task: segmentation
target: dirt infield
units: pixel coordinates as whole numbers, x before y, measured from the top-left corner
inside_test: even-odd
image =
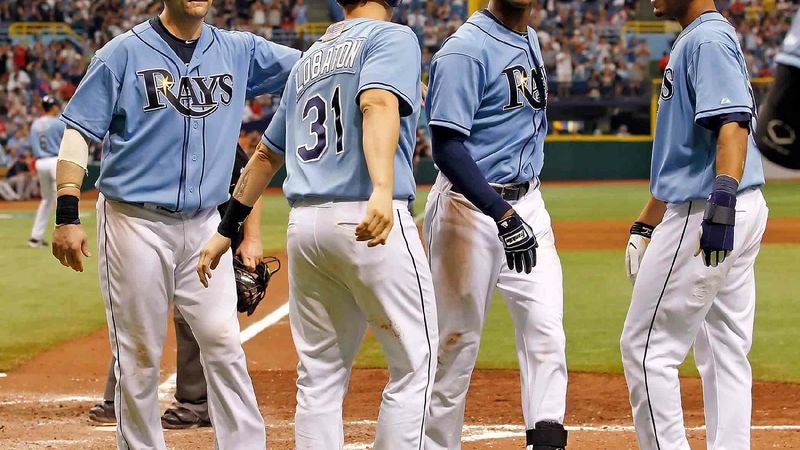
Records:
[[[48,448],[83,449],[105,449],[113,447],[114,427],[94,427],[87,422],[86,413],[102,390],[109,354],[106,331],[101,330],[48,351],[0,380],[0,447],[7,449]],[[571,432],[571,449],[635,449],[635,438],[630,428],[630,413],[623,376],[573,373],[570,380],[567,424],[586,428]],[[296,363],[287,318],[283,318],[244,344],[262,412],[268,422],[270,449],[292,449],[292,424],[294,409],[294,370]],[[466,413],[465,449],[523,449],[519,391],[519,376],[517,371],[477,371],[474,376]],[[373,436],[381,389],[387,378],[386,370],[355,370],[345,404],[346,435],[349,449],[366,448]],[[754,388],[754,426],[800,425],[800,410],[786,406],[800,403],[800,385],[758,383]],[[753,449],[800,447],[800,431],[755,430]],[[268,298],[254,317],[241,319],[244,330],[284,304],[288,290],[285,272],[274,279]],[[210,430],[168,431],[167,437],[170,448],[192,450],[211,447],[213,438]],[[683,390],[687,426],[696,427],[703,423],[700,384],[697,379],[684,379]],[[170,332],[162,367],[163,381],[174,371],[174,338]],[[704,447],[702,430],[692,430],[690,434],[695,448]],[[563,243],[568,234],[563,232],[559,237]]]
[[[0,449],[52,448],[79,449],[113,449],[114,428],[89,426],[85,413],[101,394],[110,353],[106,330],[101,330],[51,349],[0,379]],[[566,424],[585,428],[571,432],[570,449],[636,449],[624,380],[620,375],[571,373]],[[270,449],[292,449],[292,423],[294,411],[294,382],[296,361],[286,316],[244,344],[262,412],[268,422]],[[465,449],[523,449],[519,391],[519,374],[515,371],[477,371],[474,375],[466,412]],[[754,425],[766,427],[753,432],[753,449],[800,448],[800,409],[795,407],[800,401],[800,385],[768,383],[757,383],[754,387]],[[387,378],[385,370],[355,370],[345,404],[346,437],[349,449],[366,448],[373,436],[381,389]],[[623,249],[627,239],[629,223],[625,222],[581,222],[558,222],[554,226],[560,250],[593,249]],[[243,330],[263,323],[262,319],[285,304],[288,291],[286,274],[284,270],[275,278],[265,302],[254,317],[241,319]],[[166,432],[169,448],[193,450],[212,447],[212,432],[206,429]],[[684,379],[682,388],[687,426],[697,427],[703,424],[700,382],[695,379]],[[765,243],[800,243],[798,219],[770,220]],[[174,334],[170,331],[162,366],[162,382],[175,372]],[[702,429],[690,431],[693,448],[705,448]],[[790,425],[791,430],[765,428]],[[13,203],[17,210],[22,203]]]

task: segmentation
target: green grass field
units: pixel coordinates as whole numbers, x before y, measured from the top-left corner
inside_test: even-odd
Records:
[[[52,257],[48,249],[30,249],[25,245],[34,213],[6,211],[0,213],[0,222],[5,238],[0,245],[0,284],[4,301],[0,302],[0,371],[10,369],[56,343],[89,333],[104,326],[105,320],[96,271],[96,258],[92,258],[85,273],[78,274],[61,267]],[[622,249],[610,251],[561,251],[565,288],[565,324],[568,340],[568,359],[571,370],[610,372],[621,372],[618,341],[630,296],[630,287],[624,275]],[[800,382],[800,359],[795,356],[796,327],[800,320],[800,310],[797,306],[800,281],[797,277],[800,267],[800,245],[764,245],[757,264],[758,294],[755,340],[751,355],[756,379]],[[648,189],[643,185],[617,184],[583,185],[556,185],[544,186],[544,196],[553,220],[633,220],[646,198]],[[496,298],[486,325],[478,366],[484,368],[516,368],[513,331],[508,312],[502,300]],[[265,249],[278,250],[285,246],[285,226],[288,207],[281,196],[265,197],[263,227]],[[764,188],[772,218],[800,217],[800,184],[774,182]],[[368,339],[358,359],[358,365],[364,367],[382,366],[384,362],[379,347],[373,339]],[[95,238],[93,213],[83,218],[92,243]],[[415,206],[418,213],[424,209],[425,190]],[[687,363],[684,373],[691,374],[695,369]]]

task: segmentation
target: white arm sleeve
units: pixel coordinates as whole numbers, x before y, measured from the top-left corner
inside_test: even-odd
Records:
[[[64,133],[59,150],[58,161],[67,161],[77,165],[87,171],[89,150],[87,141],[82,134],[73,128],[67,127]]]

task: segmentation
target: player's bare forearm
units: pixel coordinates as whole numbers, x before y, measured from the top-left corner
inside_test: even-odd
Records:
[[[393,211],[392,206],[394,178],[394,157],[398,147],[400,128],[399,100],[392,92],[378,89],[372,89],[363,92],[360,97],[360,107],[363,118],[363,145],[366,163],[373,188],[367,207],[367,214],[363,220],[356,228],[356,240],[367,241],[370,247],[385,244],[393,225]]]
[[[400,128],[399,102],[396,96],[387,90],[371,89],[362,93],[360,97],[360,106],[363,117],[363,145],[366,162],[374,189],[391,191],[393,187],[394,169],[394,157],[398,147]]]
[[[59,160],[57,163],[56,176],[57,194],[58,196],[69,195],[80,197],[80,186],[82,185],[85,174],[84,169],[76,164],[65,160]]]
[[[282,166],[284,162],[284,157],[270,150],[263,142],[259,142],[255,152],[244,169],[234,191],[233,197],[244,205],[254,207],[258,199],[260,199],[264,190],[275,174]]]
[[[645,206],[636,220],[636,222],[640,222],[648,225],[654,227],[661,222],[666,211],[666,203],[651,196]]]
[[[56,227],[53,233],[52,254],[63,265],[79,272],[83,271],[82,256],[91,256],[88,246],[87,236],[80,224],[78,205],[81,191],[80,190],[86,171],[86,163],[88,159],[88,141],[74,129],[66,129],[60,148],[56,170],[57,203],[56,208]]]
[[[738,181],[741,181],[747,154],[749,132],[747,128],[742,127],[739,123],[731,122],[722,126],[719,131],[717,150],[716,171],[717,175],[726,175],[731,177]]]

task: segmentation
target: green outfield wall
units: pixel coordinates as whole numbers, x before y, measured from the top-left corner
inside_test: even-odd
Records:
[[[621,141],[559,141],[545,143],[545,164],[541,177],[544,181],[559,180],[603,180],[644,179],[649,178],[649,169],[652,143],[648,141],[637,142]],[[431,185],[435,179],[437,172],[431,159],[423,159],[415,171],[417,183],[423,185]],[[83,186],[84,190],[92,189],[99,174],[99,165],[91,164]],[[274,187],[280,186],[285,178],[285,169],[281,169],[270,185]]]

